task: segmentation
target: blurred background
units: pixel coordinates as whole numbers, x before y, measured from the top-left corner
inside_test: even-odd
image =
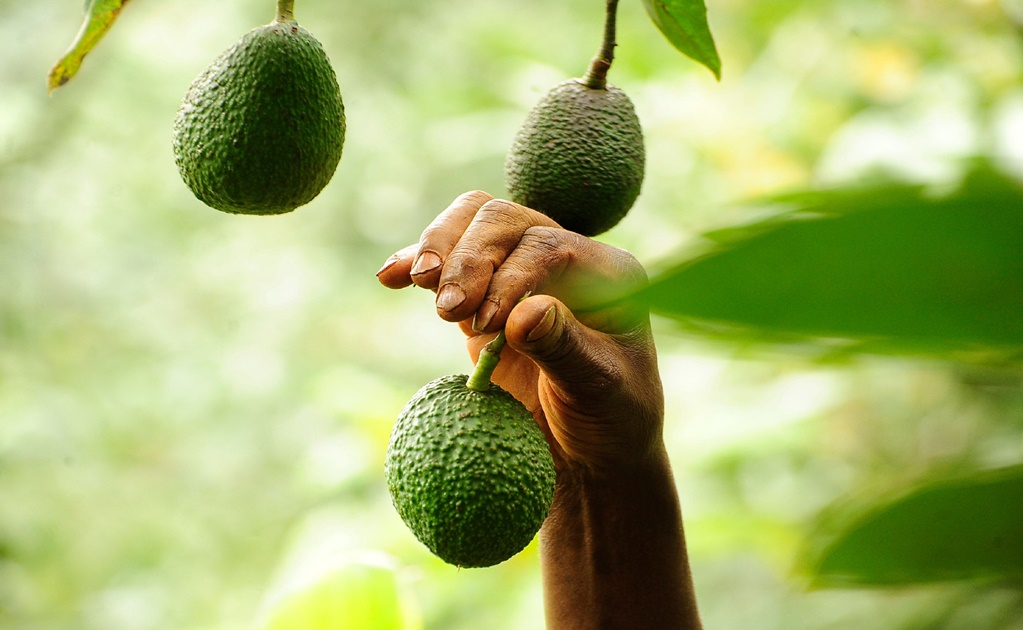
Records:
[[[132,2],[71,83],[47,97],[45,75],[80,27],[81,0],[0,0],[0,53],[0,466],[0,627],[24,630],[237,630],[263,623],[272,607],[334,574],[368,590],[343,600],[367,606],[365,627],[512,630],[543,627],[536,546],[492,569],[458,571],[434,558],[409,534],[390,504],[381,468],[392,421],[408,398],[429,379],[470,368],[459,330],[435,317],[430,293],[384,290],[373,275],[391,252],[416,240],[423,227],[458,194],[473,188],[503,196],[503,157],[526,112],[554,83],[582,74],[600,42],[604,3],[596,0],[446,2],[297,0],[296,16],[323,44],[336,69],[347,112],[348,134],[341,164],[329,187],[312,203],[282,217],[242,217],[219,213],[198,202],[179,179],[171,151],[171,126],[179,101],[194,76],[245,31],[274,17],[271,0]],[[963,158],[982,153],[1023,177],[1023,54],[1019,6],[994,0],[709,0],[709,19],[723,63],[722,81],[672,48],[635,1],[620,3],[617,57],[609,79],[631,95],[645,129],[649,165],[642,195],[626,220],[599,239],[628,249],[653,270],[678,256],[704,232],[760,219],[765,195],[889,176],[930,185],[957,182]],[[840,497],[920,471],[1023,462],[1023,392],[1019,370],[992,371],[921,359],[865,357],[823,363],[775,348],[702,339],[654,318],[669,411],[666,430],[683,506],[699,598],[707,629],[1023,628],[1019,591],[960,583],[892,589],[812,589],[797,565],[798,548],[816,513]],[[363,574],[384,575],[375,591]]]

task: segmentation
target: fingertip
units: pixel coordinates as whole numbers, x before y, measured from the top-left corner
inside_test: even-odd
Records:
[[[546,295],[538,295],[527,298],[514,307],[505,325],[506,338],[513,347],[528,354],[533,354],[537,345],[550,338],[562,324],[564,317],[561,313],[563,307],[557,299]]]
[[[559,224],[545,214],[515,202],[505,199],[492,197],[479,208],[486,216],[495,217],[507,217],[509,221],[523,223],[526,229],[530,227],[544,227],[561,228]]]
[[[551,305],[547,310],[539,321],[529,332],[526,337],[525,341],[529,343],[535,343],[549,336],[553,331],[557,324],[557,306]]]
[[[467,295],[464,289],[455,282],[445,284],[439,288],[435,302],[438,313],[445,319],[456,322],[465,319],[466,315],[460,307],[466,302]]]
[[[621,358],[609,337],[582,324],[565,304],[550,296],[535,296],[520,303],[512,312],[505,329],[508,346],[531,359],[554,386],[574,399],[583,400],[609,385],[620,383]]]
[[[432,250],[423,249],[413,258],[410,274],[411,281],[420,287],[430,289],[436,289],[438,286],[443,261],[438,253]]]
[[[411,272],[413,261],[413,257],[417,249],[417,245],[411,245],[391,255],[376,273],[379,282],[386,287],[394,289],[404,288],[412,284]]]

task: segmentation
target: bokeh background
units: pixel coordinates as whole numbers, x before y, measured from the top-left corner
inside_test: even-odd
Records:
[[[543,627],[538,560],[534,547],[491,570],[456,570],[435,559],[411,537],[390,505],[381,469],[391,423],[405,401],[428,379],[470,368],[459,330],[435,317],[429,292],[381,289],[373,275],[391,252],[415,240],[428,221],[459,193],[478,188],[502,196],[504,154],[528,109],[554,84],[582,73],[599,44],[604,3],[597,0],[448,2],[297,0],[296,17],[323,42],[338,74],[350,128],[341,165],[329,187],[309,205],[279,217],[234,217],[205,208],[181,183],[171,153],[171,126],[179,100],[196,73],[244,32],[273,18],[271,0],[132,2],[74,81],[47,97],[44,77],[80,27],[81,0],[0,1],[0,361],[0,627],[24,630],[235,630],[257,626],[284,593],[298,593],[330,572],[382,571],[397,592],[360,594],[368,620],[400,616],[406,628],[518,630]],[[705,231],[753,221],[765,213],[762,196],[887,176],[932,184],[957,181],[964,157],[986,153],[1008,171],[1023,175],[1023,66],[1018,3],[989,0],[710,0],[709,18],[723,62],[722,81],[671,48],[636,1],[621,2],[613,82],[631,95],[647,134],[648,170],[642,195],[625,222],[599,238],[630,250],[653,269],[678,256]],[[1019,370],[991,371],[911,358],[863,357],[825,363],[776,348],[702,339],[654,318],[668,403],[667,436],[683,504],[699,599],[708,629],[1023,629],[1020,591],[959,583],[898,589],[811,589],[797,562],[801,543],[817,512],[840,497],[923,470],[1023,462],[1023,392]]]

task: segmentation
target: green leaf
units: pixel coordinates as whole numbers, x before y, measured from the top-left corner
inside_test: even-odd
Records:
[[[988,171],[977,171],[954,193],[935,198],[920,187],[894,186],[812,193],[786,199],[798,209],[762,223],[713,235],[709,251],[656,276],[641,296],[651,309],[703,334],[734,340],[798,342],[847,351],[917,353],[984,359],[1012,357],[1023,351],[1023,192],[1017,184]]]
[[[364,630],[406,630],[422,626],[417,618],[408,613],[393,570],[385,567],[364,563],[352,563],[327,573],[311,583],[286,595],[273,604],[258,626],[259,630],[332,630],[340,628],[358,628]]]
[[[85,18],[80,29],[70,47],[51,69],[48,76],[48,93],[65,84],[76,75],[85,57],[99,42],[113,24],[123,7],[130,0],[88,0],[85,7]]]
[[[1023,578],[1023,466],[1007,468],[930,481],[888,497],[876,498],[866,505],[857,500],[832,508],[808,538],[803,562],[817,586],[916,584],[958,580],[1017,581]]]
[[[651,19],[672,45],[685,55],[710,69],[717,79],[721,79],[721,62],[708,24],[706,7],[703,0],[642,0]]]

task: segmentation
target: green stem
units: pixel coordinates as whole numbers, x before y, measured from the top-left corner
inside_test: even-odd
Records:
[[[295,20],[293,6],[294,8],[294,0],[277,0],[277,9],[276,22],[281,23],[291,22]]]
[[[616,45],[616,19],[618,0],[607,0],[606,9],[605,26],[602,45],[596,56],[592,60],[588,70],[582,81],[588,87],[592,89],[606,89],[606,78],[614,57],[614,49]]]
[[[472,390],[483,392],[489,390],[491,377],[499,362],[501,352],[506,340],[503,328],[495,338],[486,344],[481,351],[475,367],[467,380],[466,387]]]

